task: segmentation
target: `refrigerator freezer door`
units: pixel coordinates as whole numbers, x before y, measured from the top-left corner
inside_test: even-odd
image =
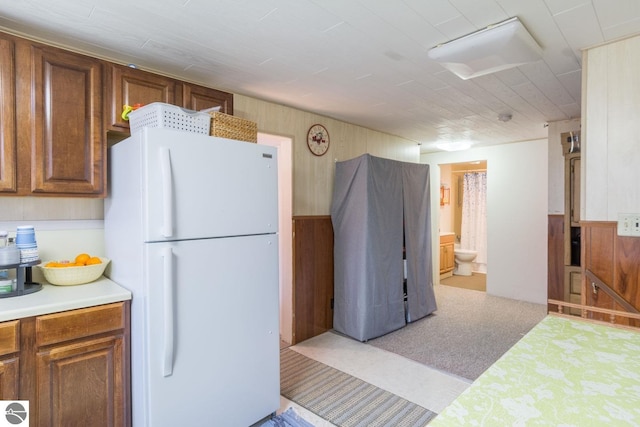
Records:
[[[151,242],[268,233],[277,232],[278,221],[277,170],[277,150],[273,147],[238,141],[164,129],[144,128],[131,137],[111,147],[111,195],[108,199],[105,211],[107,216],[115,203],[128,203],[126,210],[114,206],[113,210],[126,216],[119,223],[124,224],[135,216],[141,219],[143,229],[130,231],[142,235],[142,241]]]
[[[147,395],[145,425],[156,427],[186,425],[248,426],[276,411],[279,406],[279,365],[277,235],[250,236],[148,244],[146,255],[149,274],[146,292],[147,315],[144,320],[148,342],[145,372],[147,380],[143,390],[133,390],[133,396]]]

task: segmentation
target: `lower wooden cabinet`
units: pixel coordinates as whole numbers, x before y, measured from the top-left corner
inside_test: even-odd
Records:
[[[31,426],[77,426],[131,426],[129,326],[129,301],[104,305],[22,319],[15,331],[20,335],[18,350],[11,352],[7,344],[9,340],[3,340],[3,330],[14,322],[0,323],[0,395],[2,399],[29,400]]]
[[[15,356],[4,358],[0,358],[0,399],[5,400],[19,400],[18,390],[19,392],[19,357]]]
[[[17,400],[19,396],[19,366],[20,336],[19,331],[20,323],[19,319],[18,320],[0,323],[0,399],[5,400]]]
[[[444,274],[452,272],[454,268],[454,235],[445,235],[440,237],[440,274]]]
[[[121,335],[95,339],[86,339],[76,343],[55,345],[38,352],[36,358],[38,409],[37,417],[40,425],[69,426],[73,425],[92,426],[118,426],[125,425],[124,383],[123,378],[124,370],[123,361],[124,339]]]

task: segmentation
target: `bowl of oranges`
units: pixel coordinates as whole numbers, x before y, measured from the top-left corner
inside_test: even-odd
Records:
[[[80,253],[73,260],[53,261],[47,261],[37,266],[42,270],[45,279],[49,284],[62,286],[86,284],[94,281],[101,277],[110,260],[103,257],[92,256],[85,253]]]

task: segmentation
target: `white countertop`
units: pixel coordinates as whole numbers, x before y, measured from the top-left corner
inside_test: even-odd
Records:
[[[0,321],[5,321],[75,309],[123,301],[131,299],[131,292],[103,276],[97,280],[87,284],[71,286],[56,286],[44,283],[42,289],[34,293],[15,297],[0,298]]]

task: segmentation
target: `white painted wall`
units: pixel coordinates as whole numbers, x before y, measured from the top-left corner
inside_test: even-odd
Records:
[[[547,226],[548,198],[548,141],[545,139],[473,149],[451,153],[443,152],[421,155],[421,162],[431,164],[431,194],[439,194],[440,172],[437,165],[487,159],[488,263],[487,294],[542,304],[546,304],[547,294]],[[438,248],[438,219],[433,224],[433,247]],[[439,214],[439,200],[436,196],[432,200],[432,212]],[[438,251],[434,251],[434,273],[439,271]]]
[[[258,133],[258,144],[270,145],[277,148],[278,162],[278,178],[279,252],[279,287],[280,317],[280,339],[290,344],[293,338],[293,266],[291,261],[293,258],[292,219],[292,140],[288,137],[262,133]]]

